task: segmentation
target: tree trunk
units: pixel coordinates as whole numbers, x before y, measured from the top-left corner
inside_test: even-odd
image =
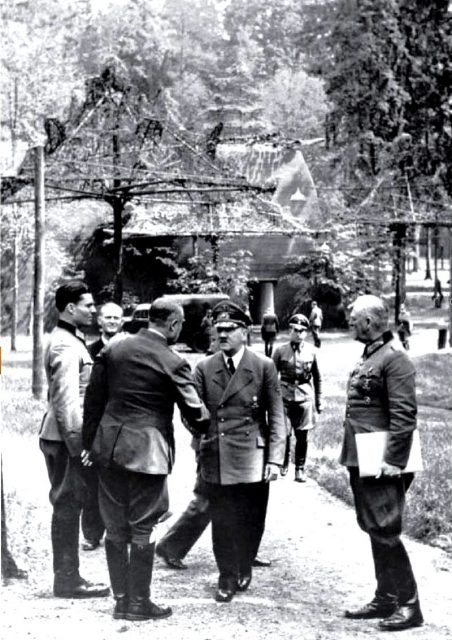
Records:
[[[44,308],[44,231],[45,209],[44,186],[44,147],[35,147],[35,244],[34,277],[33,320],[33,354],[32,377],[32,393],[35,398],[41,398],[44,390],[43,351],[43,330]]]
[[[11,335],[10,337],[11,351],[17,351],[17,346],[16,341],[17,335],[18,313],[18,289],[19,285],[18,280],[18,263],[19,241],[19,232],[17,228],[17,222],[15,219],[12,253],[12,274],[13,278],[12,295],[11,324]]]

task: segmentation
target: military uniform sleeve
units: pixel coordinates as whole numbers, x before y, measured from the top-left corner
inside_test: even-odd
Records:
[[[395,351],[385,364],[384,368],[386,389],[388,401],[389,421],[389,434],[385,457],[387,463],[404,468],[407,463],[410,451],[413,431],[416,427],[417,408],[415,386],[415,369],[407,355],[400,351]]]
[[[106,406],[108,398],[108,390],[107,369],[105,359],[105,352],[101,351],[95,359],[89,382],[86,391],[84,401],[82,436],[82,440],[83,448],[89,451],[94,441],[98,427]]]
[[[64,344],[58,344],[53,346],[50,358],[51,381],[51,389],[52,403],[59,432],[72,458],[80,455],[82,446],[81,442],[82,414],[80,403],[79,380],[79,357],[76,351]]]
[[[267,401],[266,407],[269,430],[268,455],[267,463],[282,465],[284,460],[287,434],[287,428],[285,420],[282,396],[276,368],[273,362],[269,360],[264,362],[264,376],[265,394]]]
[[[188,363],[184,359],[173,373],[173,382],[176,394],[176,401],[182,415],[188,424],[189,430],[201,434],[206,432],[208,428],[210,415],[207,409],[200,398],[197,392],[194,379]]]
[[[312,370],[313,383],[315,395],[315,404],[317,411],[321,410],[322,406],[322,379],[319,366],[318,361],[317,355],[314,355]]]

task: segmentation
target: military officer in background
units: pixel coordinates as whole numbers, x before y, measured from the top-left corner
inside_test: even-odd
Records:
[[[416,419],[417,409],[415,387],[415,369],[404,349],[397,344],[388,330],[388,311],[383,301],[374,295],[362,295],[353,304],[349,323],[354,339],[365,344],[364,354],[349,379],[344,438],[340,462],[348,468],[358,524],[370,537],[377,586],[374,598],[362,607],[345,611],[345,617],[355,619],[380,618],[379,628],[386,631],[395,631],[420,626],[423,622],[416,583],[408,555],[400,538],[406,493],[413,479],[413,473],[401,474],[408,461]],[[376,477],[360,477],[355,434],[387,430],[388,436],[384,458]]]
[[[315,426],[314,417],[314,409],[321,414],[321,376],[317,359],[317,349],[304,341],[310,324],[308,319],[302,314],[296,314],[289,319],[290,335],[290,341],[277,347],[273,355],[273,360],[280,376],[281,384],[289,431],[287,439],[285,460],[282,469],[282,475],[286,474],[288,470],[290,457],[290,434],[293,429],[296,438],[295,453],[295,482],[306,482],[305,466],[308,444],[308,433]]]
[[[200,476],[207,486],[212,522],[213,549],[219,572],[218,586],[215,598],[218,602],[230,602],[236,592],[248,590],[252,577],[252,566],[264,531],[270,481],[277,479],[284,456],[286,431],[281,393],[276,369],[271,359],[258,355],[246,347],[247,328],[251,323],[250,318],[234,303],[227,301],[218,303],[213,310],[214,325],[217,333],[219,352],[199,362],[195,370],[195,379],[198,391],[211,414],[208,432],[201,437],[199,452]]]

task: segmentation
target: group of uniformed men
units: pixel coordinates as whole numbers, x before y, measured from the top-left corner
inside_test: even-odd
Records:
[[[212,524],[212,545],[219,573],[215,601],[228,602],[251,586],[253,566],[270,564],[256,556],[264,530],[270,483],[287,472],[290,430],[295,432],[296,481],[305,482],[306,433],[314,425],[313,410],[321,411],[321,381],[315,348],[304,342],[310,321],[300,313],[290,319],[290,341],[278,347],[271,358],[259,355],[246,346],[250,317],[234,303],[222,300],[212,311],[218,351],[198,362],[193,375],[189,365],[172,347],[177,341],[185,318],[181,306],[162,297],[150,306],[148,328],[111,338],[120,328],[122,314],[116,305],[105,305],[100,311],[101,341],[91,347],[94,365],[81,330],[93,322],[95,311],[93,299],[85,283],[71,280],[55,292],[59,320],[47,343],[45,362],[49,388],[49,404],[40,432],[40,446],[46,461],[51,486],[50,499],[53,509],[51,526],[55,596],[69,598],[101,597],[109,594],[109,588],[83,580],[79,572],[79,536],[80,514],[85,512],[85,521],[96,518],[86,513],[97,495],[101,518],[99,527],[84,527],[86,549],[97,547],[105,526],[105,548],[116,619],[144,620],[168,617],[173,611],[150,600],[150,592],[155,552],[155,527],[168,513],[167,475],[172,471],[175,449],[173,413],[175,403],[196,443],[198,470],[194,502],[157,546],[157,552],[172,568],[185,568],[182,559],[210,520]],[[405,492],[413,476],[403,474],[416,421],[413,368],[405,352],[398,350],[387,330],[387,312],[381,300],[373,296],[360,296],[352,308],[351,324],[355,339],[367,344],[361,365],[351,376],[342,461],[349,469],[359,524],[370,536],[378,586],[374,599],[362,609],[345,612],[348,618],[379,618],[382,629],[397,630],[422,624],[416,585],[408,558],[399,537]],[[387,450],[377,478],[360,478],[353,434],[371,429],[389,431]]]

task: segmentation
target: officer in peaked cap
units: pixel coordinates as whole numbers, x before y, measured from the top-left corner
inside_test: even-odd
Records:
[[[306,482],[305,466],[308,444],[308,432],[315,426],[314,415],[314,406],[319,414],[321,410],[321,378],[317,358],[317,349],[304,341],[311,323],[305,315],[298,313],[289,318],[290,341],[277,347],[273,355],[273,359],[280,376],[283,398],[290,431],[294,431],[296,440],[295,453],[295,482]],[[283,476],[288,472],[290,453],[290,432],[287,439],[286,455],[282,471]]]
[[[290,318],[289,322],[289,326],[292,328],[307,330],[310,328],[310,323],[308,319],[305,315],[301,314],[295,314]]]
[[[231,327],[247,327],[251,325],[251,319],[238,305],[230,301],[222,301],[215,306],[213,310],[213,321],[218,330],[220,326],[228,328]]]
[[[208,432],[201,437],[199,452],[200,475],[207,488],[212,524],[213,549],[219,572],[219,577],[215,599],[219,602],[229,602],[237,591],[246,591],[251,583],[252,569],[264,530],[269,492],[269,482],[277,479],[284,458],[286,435],[283,405],[276,369],[271,359],[258,355],[246,347],[247,328],[251,323],[249,316],[233,302],[225,301],[216,305],[212,311],[218,339],[219,351],[198,363],[195,372],[196,387],[211,414]]]

